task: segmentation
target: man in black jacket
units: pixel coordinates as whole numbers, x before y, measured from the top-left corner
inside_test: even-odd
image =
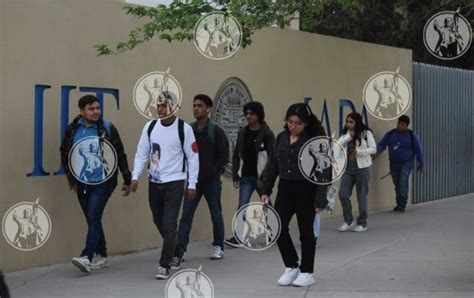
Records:
[[[213,103],[209,96],[203,94],[199,94],[194,97],[193,106],[193,114],[197,121],[191,124],[195,135],[199,150],[199,173],[195,199],[184,199],[182,216],[180,222],[178,234],[178,242],[175,251],[175,255],[171,265],[172,269],[178,269],[182,260],[188,244],[194,214],[203,194],[208,205],[213,225],[213,237],[214,235],[213,249],[210,258],[214,260],[222,259],[224,247],[224,222],[222,213],[221,198],[221,193],[222,189],[220,177],[224,171],[229,159],[229,144],[226,136],[222,128],[211,122],[208,116],[212,109]]]
[[[238,209],[249,203],[251,196],[255,190],[259,196],[262,194],[261,189],[263,185],[263,172],[275,140],[274,134],[264,120],[265,119],[264,106],[259,102],[254,101],[248,103],[242,108],[248,124],[239,131],[233,154],[232,164],[233,182],[235,188],[240,188]],[[233,247],[242,247],[235,237],[224,240],[226,244]]]
[[[118,171],[115,163],[122,173],[124,181],[122,188],[123,196],[128,196],[130,192],[131,175],[123,145],[118,132],[114,125],[108,121],[102,119],[99,100],[95,96],[88,95],[81,97],[78,103],[80,115],[75,118],[67,129],[60,148],[62,162],[70,188],[76,192],[82,209],[86,218],[88,226],[86,245],[80,256],[72,259],[72,263],[83,272],[90,273],[91,269],[100,269],[108,265],[106,243],[101,221],[104,209],[111,194],[117,185],[117,179]],[[108,164],[105,154],[107,153],[107,144],[111,145],[116,154],[116,160],[113,160],[114,165]]]

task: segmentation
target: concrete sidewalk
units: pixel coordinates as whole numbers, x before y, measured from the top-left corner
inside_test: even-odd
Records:
[[[340,232],[335,231],[341,220],[323,220],[319,248],[316,254],[315,272],[317,283],[308,288],[279,287],[276,281],[284,268],[276,246],[261,252],[254,252],[243,249],[226,249],[224,260],[212,261],[208,259],[210,252],[210,240],[191,243],[182,268],[197,269],[202,263],[204,272],[212,281],[216,297],[431,297],[474,297],[474,194],[410,207],[405,214],[397,214],[387,211],[371,214],[368,219],[369,229],[366,233]],[[159,250],[110,257],[110,267],[85,276],[69,263],[8,273],[6,277],[13,297],[164,297],[166,281],[154,280]],[[296,227],[292,227],[293,239],[298,242]]]

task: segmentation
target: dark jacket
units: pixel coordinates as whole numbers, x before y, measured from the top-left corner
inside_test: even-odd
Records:
[[[103,121],[101,118],[97,123],[98,137],[102,136],[112,144],[117,154],[118,166],[111,178],[107,180],[110,190],[113,191],[117,185],[118,168],[121,172],[126,186],[131,184],[131,173],[128,166],[127,156],[124,150],[124,147],[117,130],[113,124],[110,124],[110,135],[104,127]],[[71,172],[68,160],[70,151],[73,145],[74,136],[77,130],[78,122],[81,118],[79,114],[68,127],[65,134],[60,148],[61,156],[61,161],[65,171],[70,186],[77,185],[78,182]]]
[[[191,124],[195,135],[199,150],[199,169],[198,184],[204,184],[211,181],[220,179],[220,177],[224,172],[229,160],[229,142],[222,128],[208,120],[205,127],[200,131],[198,130],[196,121]],[[209,136],[209,133],[213,133],[215,136]],[[212,125],[212,130],[208,127]]]
[[[264,122],[263,122],[259,131],[255,145],[255,149],[257,153],[258,164],[266,163],[267,159],[271,152],[275,141],[275,137],[269,126]],[[235,182],[240,180],[240,176],[239,172],[241,165],[240,161],[245,159],[245,146],[244,142],[247,125],[239,130],[235,147],[233,152],[232,165],[233,181]],[[259,179],[263,179],[264,165],[262,168],[262,173],[259,173]],[[263,143],[265,154],[261,154],[260,148]]]
[[[290,133],[285,130],[278,135],[266,166],[263,179],[263,195],[271,195],[274,184],[278,175],[280,179],[291,180],[306,180],[306,179],[299,168],[298,160],[300,151],[303,146],[309,139],[304,131],[298,139],[298,141],[290,145]],[[327,186],[314,184],[316,194],[315,201],[315,208],[324,209],[327,205],[328,202],[326,198]],[[312,184],[312,182],[308,181],[306,182]]]

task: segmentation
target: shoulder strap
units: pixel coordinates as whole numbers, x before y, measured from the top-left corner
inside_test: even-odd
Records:
[[[208,135],[212,144],[214,145],[215,144],[216,134],[216,125],[210,121],[208,123]]]
[[[154,128],[157,122],[156,118],[155,120],[153,120],[151,121],[147,131],[148,138],[149,140],[150,145],[151,143],[150,137],[152,132],[152,131]]]
[[[184,130],[184,122],[182,119],[178,119],[178,132],[182,150],[183,154],[183,161],[182,168],[182,172],[185,172],[186,168],[186,161],[187,159],[186,154],[184,150],[184,137],[185,139]]]

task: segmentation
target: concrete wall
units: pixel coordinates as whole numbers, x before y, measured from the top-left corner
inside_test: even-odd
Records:
[[[360,113],[362,106],[362,89],[367,79],[377,72],[396,69],[399,65],[402,74],[411,82],[412,57],[411,51],[301,32],[273,28],[257,33],[251,46],[238,52],[233,58],[222,61],[212,61],[199,54],[192,43],[167,43],[156,39],[128,53],[98,58],[92,45],[99,43],[112,44],[126,38],[129,30],[136,24],[136,20],[123,14],[122,3],[116,1],[0,0],[0,139],[0,213],[2,217],[13,204],[42,197],[40,203],[48,212],[52,221],[52,235],[44,246],[32,252],[22,252],[11,247],[4,238],[0,239],[0,268],[6,271],[66,261],[79,254],[83,248],[86,226],[75,195],[69,191],[64,176],[26,177],[33,167],[34,88],[36,84],[52,85],[45,93],[44,120],[44,169],[51,173],[59,169],[60,119],[60,91],[62,85],[78,86],[71,91],[70,114],[71,119],[77,112],[77,99],[84,94],[79,92],[79,86],[118,88],[120,92],[120,107],[118,111],[111,96],[105,97],[105,117],[115,123],[121,134],[131,165],[140,132],[146,120],[135,110],[132,99],[132,89],[137,79],[147,72],[171,68],[171,74],[180,81],[184,96],[182,109],[178,115],[188,121],[192,120],[192,95],[205,92],[213,97],[221,83],[229,77],[238,77],[246,83],[254,99],[262,102],[266,107],[267,121],[276,133],[282,129],[284,112],[290,104],[307,96],[313,97],[312,108],[320,118],[323,100],[327,100],[332,131],[339,130],[339,99],[351,99]],[[126,198],[115,192],[110,200],[103,219],[110,253],[120,253],[160,246],[161,239],[152,221],[147,200],[146,180],[142,176],[141,187],[136,195]],[[372,169],[372,177],[369,196],[370,211],[393,207],[394,191],[389,178],[382,181],[378,178],[389,171],[385,153]],[[227,234],[231,233],[232,216],[237,206],[238,192],[232,188],[230,178],[223,178],[223,204]],[[212,237],[212,229],[207,206],[202,203],[195,217],[192,239],[204,239]],[[384,132],[395,125],[395,121],[381,121],[369,116],[369,122],[379,140]],[[339,203],[335,215],[340,216]]]

